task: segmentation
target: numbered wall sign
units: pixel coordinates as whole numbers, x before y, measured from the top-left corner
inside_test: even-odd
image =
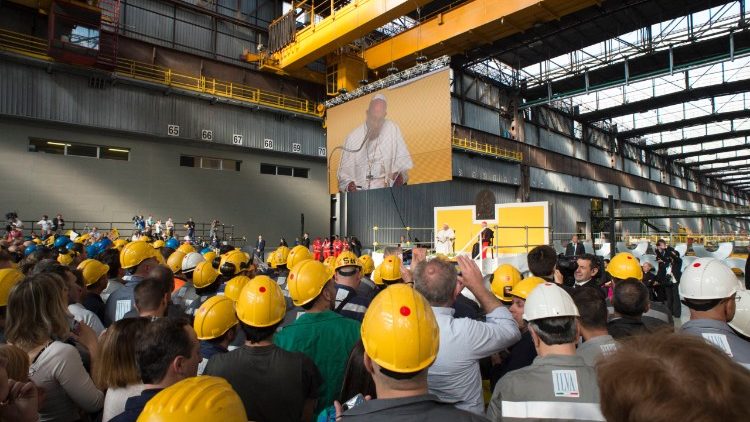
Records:
[[[168,136],[175,136],[175,137],[179,136],[180,131],[180,127],[177,125],[168,125],[168,130],[167,132]]]
[[[301,153],[301,144],[299,143],[292,143],[292,152],[295,153]]]
[[[239,134],[233,134],[232,140],[232,144],[235,145],[242,145],[243,143],[243,135]]]
[[[264,139],[263,146],[264,149],[272,149],[274,148],[273,141],[272,139]]]
[[[201,140],[206,141],[213,141],[213,134],[212,130],[205,130],[205,129],[201,131]]]
[[[318,147],[318,155],[322,157],[326,157],[327,154],[326,147]]]

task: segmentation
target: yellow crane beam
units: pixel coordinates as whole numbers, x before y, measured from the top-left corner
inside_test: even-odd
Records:
[[[349,4],[337,10],[333,11],[331,15],[316,24],[314,17],[311,24],[298,32],[295,37],[295,41],[274,55],[279,68],[286,70],[296,70],[346,45],[393,20],[410,12],[430,2],[432,0],[352,0]]]
[[[595,0],[472,0],[457,7],[435,15],[421,24],[399,34],[371,47],[364,52],[364,59],[368,67],[374,70],[409,58],[412,64],[416,55],[425,55],[431,57],[459,54],[467,50],[523,31],[535,25],[560,18],[600,2]]]

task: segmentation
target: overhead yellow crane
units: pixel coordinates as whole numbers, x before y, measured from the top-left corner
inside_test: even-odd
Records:
[[[486,44],[528,29],[535,25],[560,18],[600,2],[595,0],[472,0],[441,13],[436,14],[418,25],[367,49],[364,53],[364,60],[368,68],[372,70],[380,69],[403,60],[413,63],[417,55],[425,55],[431,58],[443,55],[455,55],[475,47]]]

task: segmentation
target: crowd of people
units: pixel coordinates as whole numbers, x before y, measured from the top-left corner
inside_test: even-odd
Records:
[[[687,305],[691,320],[676,330],[669,295],[647,276],[651,272],[629,253],[619,253],[605,265],[591,255],[576,255],[572,282],[567,282],[553,247],[539,246],[528,253],[528,275],[505,263],[485,278],[471,257],[428,257],[425,249],[411,249],[411,265],[404,265],[401,247],[386,247],[380,264],[339,238],[340,249],[305,237],[295,246],[280,245],[266,256],[225,245],[198,249],[193,242],[142,235],[133,241],[106,234],[69,237],[51,232],[46,238],[7,238],[0,242],[0,421],[116,421],[214,420],[229,421],[480,421],[551,420],[582,421],[744,421],[750,407],[741,397],[750,387],[750,331],[746,291],[733,271],[717,259],[699,258],[671,281],[677,293],[672,300]],[[663,259],[670,259],[667,245],[660,244]]]

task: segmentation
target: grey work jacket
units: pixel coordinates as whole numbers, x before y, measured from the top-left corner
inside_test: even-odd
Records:
[[[714,345],[720,349],[736,362],[750,369],[750,343],[736,335],[727,323],[721,321],[706,319],[691,320],[682,325],[681,332],[701,337],[709,343]]]
[[[604,421],[599,404],[599,391],[595,372],[591,366],[586,365],[582,357],[577,356],[549,355],[544,357],[538,356],[530,366],[508,373],[497,384],[488,408],[487,414],[490,420],[507,422],[520,421],[542,421],[546,422],[563,421]]]
[[[614,352],[617,347],[617,341],[610,335],[603,335],[588,340],[579,345],[576,351],[576,355],[582,357],[587,365],[594,366],[597,360],[602,356],[606,356]]]
[[[428,422],[487,422],[486,418],[454,407],[451,403],[441,402],[436,395],[429,394],[417,396],[393,399],[374,399],[346,411],[342,416],[343,421],[370,421],[403,422],[421,421]]]

